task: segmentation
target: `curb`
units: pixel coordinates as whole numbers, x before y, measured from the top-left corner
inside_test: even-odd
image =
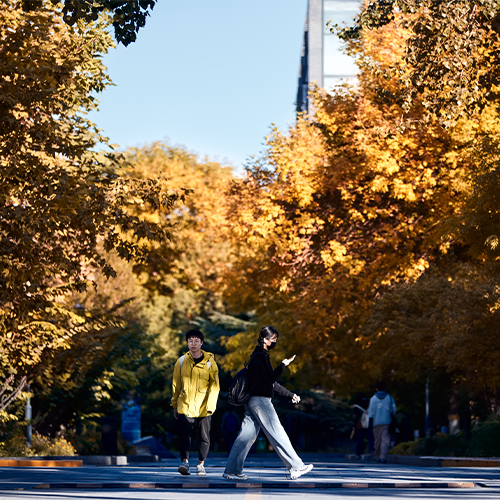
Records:
[[[392,455],[392,457],[388,456],[388,463],[404,465],[413,465],[423,467],[440,467],[444,468],[453,467],[500,467],[500,459],[496,458],[479,458],[457,457],[441,457],[419,456]]]
[[[0,460],[0,467],[54,467],[58,468],[63,467],[82,467],[84,463],[80,460]]]
[[[485,458],[463,457],[444,457],[422,456],[400,455],[387,455],[387,464],[393,464],[424,467],[440,467],[444,468],[451,467],[500,467],[500,458]],[[359,462],[367,462],[376,463],[372,455],[361,455]],[[354,462],[355,454],[347,454],[344,459]]]
[[[360,489],[365,488],[376,489],[411,488],[432,489],[455,488],[474,488],[478,486],[472,482],[427,482],[375,483],[371,482],[359,483],[344,483],[336,482],[314,483],[285,482],[247,483],[234,483],[230,482],[212,483],[188,483],[172,482],[170,483],[44,483],[33,487],[33,489]]]
[[[23,458],[21,457],[11,457],[0,460],[0,467],[12,467],[16,466],[23,467],[79,467],[83,465],[118,466],[128,465],[136,463],[146,463],[161,462],[159,455],[126,455],[121,456],[101,455],[75,455],[73,456],[52,456]],[[74,464],[76,461],[79,465],[64,465],[67,464]]]

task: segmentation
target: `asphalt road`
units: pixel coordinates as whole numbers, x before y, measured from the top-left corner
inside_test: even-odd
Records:
[[[149,491],[145,490],[137,491],[112,490],[106,491],[78,491],[68,490],[39,492],[31,491],[0,491],[0,498],[8,500],[117,500],[125,499],[144,500],[221,500],[221,497],[226,497],[232,500],[244,500],[291,499],[295,500],[306,499],[316,500],[337,499],[353,500],[370,498],[375,500],[382,499],[390,499],[455,500],[498,500],[500,496],[500,488],[488,489],[479,489],[455,490],[456,489],[438,490],[427,489],[417,491],[413,489],[390,490],[382,489],[350,490],[335,491],[318,489],[313,491],[283,490],[274,490],[270,491],[262,490],[238,491],[223,489],[217,489],[189,491]]]
[[[69,469],[57,468],[0,468],[0,499],[19,500],[50,500],[91,499],[107,500],[130,499],[221,500],[221,495],[235,500],[294,499],[338,498],[355,500],[359,498],[390,499],[417,499],[500,500],[500,468],[438,468],[351,462],[323,455],[304,456],[304,461],[314,463],[315,467],[312,472],[296,481],[290,480],[284,467],[276,455],[269,454],[261,457],[252,456],[247,460],[245,472],[249,475],[249,482],[234,484],[221,478],[226,459],[222,457],[208,458],[206,477],[182,476],[177,473],[178,460],[165,460],[160,463],[123,466],[87,466]]]

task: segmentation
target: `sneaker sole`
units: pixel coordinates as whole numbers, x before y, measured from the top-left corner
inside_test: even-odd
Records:
[[[291,473],[290,476],[291,480],[295,480],[298,479],[304,475],[312,471],[314,467],[312,466],[307,470],[303,472],[299,475],[297,476],[293,476]]]
[[[223,478],[229,481],[247,481],[248,479],[248,477],[244,478],[230,477],[225,476],[227,475],[223,475]]]
[[[189,471],[185,468],[184,467],[180,467],[179,466],[178,471],[181,475],[191,475]]]

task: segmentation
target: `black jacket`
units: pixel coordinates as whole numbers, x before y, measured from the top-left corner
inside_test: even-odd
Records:
[[[254,388],[252,392],[252,396],[274,397],[274,392],[281,396],[292,398],[294,394],[286,389],[278,383],[276,381],[283,372],[285,365],[281,364],[275,369],[272,368],[269,353],[258,345],[254,350],[249,364],[247,368],[248,380],[250,389]]]

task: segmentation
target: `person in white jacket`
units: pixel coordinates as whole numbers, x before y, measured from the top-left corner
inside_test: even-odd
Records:
[[[368,410],[370,428],[373,428],[375,452],[375,457],[379,463],[387,463],[387,454],[390,443],[389,425],[391,422],[391,417],[396,414],[396,407],[394,399],[386,391],[386,385],[384,381],[381,381],[376,384],[376,394],[371,398]]]

